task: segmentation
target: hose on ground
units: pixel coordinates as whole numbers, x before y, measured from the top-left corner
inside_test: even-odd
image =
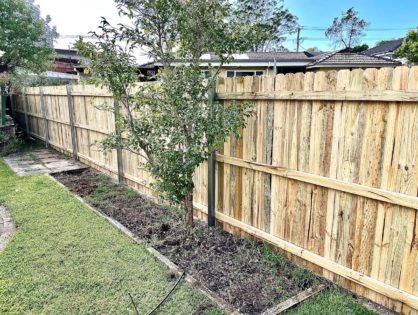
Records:
[[[154,309],[147,314],[147,315],[151,315],[155,313],[161,305],[165,304],[164,303],[173,292],[176,288],[184,276],[185,274],[184,270],[172,288],[160,302],[156,305]],[[138,315],[139,315],[138,309],[137,308],[131,295],[131,294],[128,293],[130,297],[132,303],[134,307],[137,314]]]

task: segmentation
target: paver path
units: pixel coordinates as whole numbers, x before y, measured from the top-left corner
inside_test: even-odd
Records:
[[[15,227],[10,215],[10,214],[6,208],[2,206],[0,206],[0,252],[3,251],[14,232],[15,231]]]
[[[86,166],[76,161],[67,158],[53,150],[43,149],[39,149],[28,152],[12,154],[4,158],[5,161],[14,172],[19,176],[24,176],[40,174],[48,174],[76,170],[86,168]]]

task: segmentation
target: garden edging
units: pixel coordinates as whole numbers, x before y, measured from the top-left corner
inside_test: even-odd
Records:
[[[12,220],[10,213],[5,207],[0,205],[0,252],[2,252],[6,247],[13,235],[15,231],[15,226]]]
[[[64,185],[57,180],[51,175],[47,174],[46,176],[69,192],[79,201],[85,205],[97,215],[103,218],[127,236],[133,241],[138,244],[145,246],[146,250],[161,262],[165,264],[170,270],[180,275],[182,274],[183,270],[171,261],[165,256],[152,247],[146,244],[126,227],[116,220],[110,217],[99,211],[87,203],[83,198],[76,194],[72,192]],[[220,297],[216,294],[207,288],[191,275],[185,274],[184,280],[192,287],[196,289],[210,300],[218,305],[222,309],[230,314],[237,315],[241,314],[238,310],[234,309],[234,307],[225,301]],[[1,252],[1,245],[0,250]]]

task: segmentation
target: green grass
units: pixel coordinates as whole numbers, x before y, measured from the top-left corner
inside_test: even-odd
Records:
[[[165,295],[171,288],[175,281],[167,278],[167,269],[141,246],[134,243],[103,219],[97,216],[64,189],[45,176],[24,177],[18,178],[5,165],[0,158],[0,203],[9,208],[17,226],[17,231],[8,246],[0,255],[0,314],[136,314],[127,293],[132,294],[141,314],[149,312]],[[183,283],[173,294],[160,310],[159,314],[190,314],[200,306],[209,302],[205,298]],[[212,307],[207,309],[205,314],[223,314],[219,309]]]
[[[376,314],[362,305],[356,302],[345,294],[337,292],[333,290],[326,290],[317,297],[302,304],[298,307],[285,313],[291,315],[310,315],[314,314],[329,315],[341,314],[348,315],[372,315]]]

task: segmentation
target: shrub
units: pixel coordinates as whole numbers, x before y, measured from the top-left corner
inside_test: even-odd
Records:
[[[0,130],[0,156],[6,156],[10,154],[18,152],[22,147],[23,145],[23,141],[17,136],[12,132],[8,131]]]

